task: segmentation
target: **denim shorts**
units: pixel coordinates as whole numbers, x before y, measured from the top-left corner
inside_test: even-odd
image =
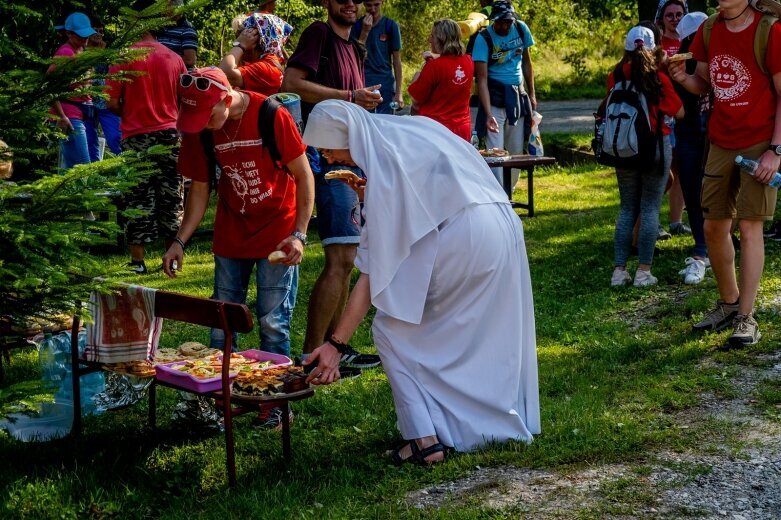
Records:
[[[323,246],[338,244],[358,244],[360,239],[360,214],[356,209],[359,205],[358,197],[354,190],[346,183],[337,179],[325,181],[324,174],[334,169],[349,169],[361,177],[365,177],[361,169],[342,165],[324,163],[320,165],[323,172],[315,174],[315,199],[317,214],[318,233]]]

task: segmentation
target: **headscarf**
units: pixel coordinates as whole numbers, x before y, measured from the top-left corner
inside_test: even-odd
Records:
[[[245,29],[256,28],[259,33],[259,40],[264,48],[264,52],[273,54],[280,58],[283,58],[283,48],[294,28],[277,16],[272,14],[260,12],[253,12],[244,20],[243,25]]]
[[[373,305],[390,316],[411,323],[420,324],[428,290],[436,249],[428,248],[428,258],[423,259],[413,253],[415,265],[428,271],[418,274],[417,279],[426,281],[418,284],[392,283],[402,264],[411,254],[412,247],[446,220],[470,205],[490,203],[510,203],[482,157],[470,144],[430,118],[419,116],[413,117],[372,114],[357,105],[342,101],[328,100],[317,104],[310,114],[303,139],[306,144],[324,149],[349,149],[354,162],[363,170],[367,178],[365,197],[366,219],[362,239],[368,253],[361,271],[370,274],[370,291]]]
[[[666,7],[672,3],[678,4],[679,2],[683,4],[683,14],[685,15],[689,12],[688,9],[687,0],[660,0],[658,6],[654,19],[654,23],[660,25],[662,21],[663,14]]]

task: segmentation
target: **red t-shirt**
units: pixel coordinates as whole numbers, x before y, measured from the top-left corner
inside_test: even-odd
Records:
[[[739,32],[730,32],[719,17],[713,27],[707,52],[704,45],[701,26],[694,38],[690,50],[697,61],[708,63],[710,81],[714,94],[714,101],[709,123],[709,139],[718,146],[727,149],[741,149],[771,139],[775,125],[776,103],[777,96],[771,78],[762,72],[756,62],[754,51],[754,37],[761,15],[755,11],[753,24]],[[775,23],[771,29],[767,50],[766,66],[771,75],[781,72],[781,24]]]
[[[662,36],[661,41],[661,46],[665,51],[668,57],[672,56],[678,52],[680,48],[681,41],[679,39]]]
[[[472,59],[469,55],[456,56],[452,55],[443,55],[436,59],[430,60],[424,65],[418,78],[408,88],[409,93],[419,107],[419,115],[427,116],[439,122],[467,141],[471,140],[471,130],[469,104],[474,73],[474,65]]]
[[[80,120],[83,119],[83,114],[80,108],[74,103],[91,102],[91,97],[87,96],[78,98],[74,97],[67,100],[69,101],[61,101],[61,105],[64,113],[67,118]],[[53,56],[56,57],[66,56],[68,57],[75,56],[79,53],[67,42],[59,47]],[[53,64],[48,68],[47,72],[51,72],[57,67]],[[73,84],[71,88],[76,88],[81,84]],[[56,113],[53,109],[50,112],[55,115]]]
[[[267,96],[279,92],[282,84],[283,76],[283,70],[279,58],[271,54],[267,54],[259,60],[242,65],[238,69],[242,76],[243,84],[242,90],[257,92]]]
[[[253,259],[265,258],[287,237],[295,230],[296,210],[296,186],[293,176],[285,169],[278,169],[274,164],[267,149],[263,148],[258,125],[259,110],[266,96],[251,92],[244,92],[251,97],[248,107],[240,121],[228,120],[221,130],[213,131],[215,157],[222,171],[218,187],[218,202],[214,226],[213,253],[228,258]],[[209,182],[207,162],[199,134],[184,134],[177,167],[181,174],[201,182]],[[287,110],[277,110],[274,129],[282,164],[287,164],[304,153],[306,148],[295,124]]]
[[[662,84],[662,91],[658,105],[653,105],[649,104],[648,108],[649,112],[649,118],[652,131],[656,134],[657,126],[657,120],[659,112],[668,116],[675,116],[682,106],[682,102],[674,89],[672,82],[668,76],[662,72],[657,72]],[[625,77],[631,78],[631,63],[624,63],[623,70]],[[612,70],[608,77],[607,81],[608,93],[613,87],[615,83]],[[661,125],[663,135],[669,135],[672,129],[666,124]]]
[[[119,71],[137,71],[143,73],[132,77],[131,81],[107,81],[109,96],[122,99],[121,132],[123,139],[140,134],[175,128],[178,114],[178,97],[177,90],[180,74],[188,72],[181,57],[158,42],[145,41],[134,44],[131,48],[151,48],[152,50],[145,58],[128,64],[109,67],[110,74]]]

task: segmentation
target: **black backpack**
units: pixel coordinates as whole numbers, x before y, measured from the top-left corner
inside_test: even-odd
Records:
[[[491,52],[493,45],[492,37],[486,27],[484,27],[469,37],[465,53],[471,56],[474,47],[475,41],[480,34],[485,39],[488,50],[488,59],[487,66],[489,67],[496,63],[497,60],[492,57]],[[516,19],[514,26],[521,39],[521,46],[525,48],[526,47],[525,34],[523,30],[521,21]]]
[[[268,150],[272,160],[277,168],[282,168],[281,155],[277,147],[276,138],[274,131],[274,122],[277,111],[283,106],[279,101],[269,96],[263,103],[259,112],[258,121],[258,126],[262,142],[262,146]],[[216,156],[214,152],[214,144],[213,135],[211,130],[206,129],[200,132],[200,139],[205,153],[207,157],[207,166],[209,174],[209,182],[210,190],[216,189],[217,183],[217,163]]]
[[[655,163],[655,156],[657,141],[662,152],[661,132],[662,114],[658,113],[656,134],[652,131],[646,97],[630,79],[624,76],[622,64],[618,64],[613,73],[615,84],[595,114],[595,136],[591,144],[598,163],[609,166],[632,169],[646,169]]]

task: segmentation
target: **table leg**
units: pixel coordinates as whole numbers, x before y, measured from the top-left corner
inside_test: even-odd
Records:
[[[503,167],[502,170],[503,179],[503,183],[504,189],[509,199],[512,203],[512,198],[513,186],[511,186],[511,179],[512,167]]]
[[[533,218],[534,214],[534,193],[533,176],[534,168],[533,166],[529,166],[526,171],[527,171],[528,200],[528,216]]]
[[[282,431],[283,453],[283,457],[286,463],[289,463],[291,459],[290,424],[289,417],[289,402],[285,400],[281,408],[282,408]]]

